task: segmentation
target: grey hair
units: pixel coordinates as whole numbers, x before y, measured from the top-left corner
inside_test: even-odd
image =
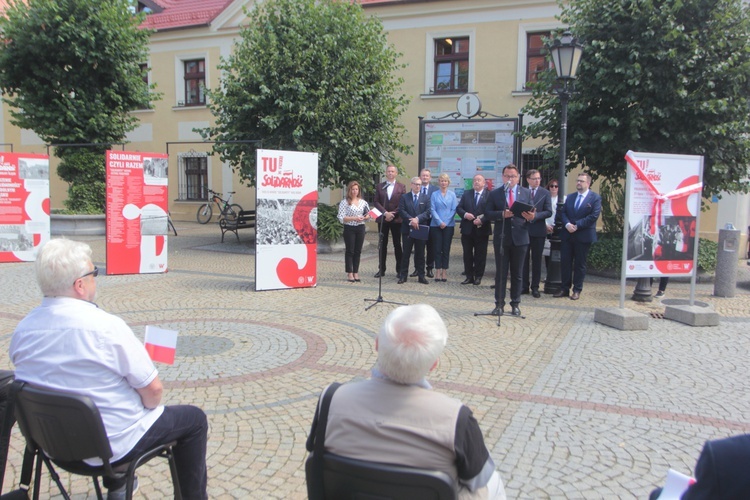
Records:
[[[44,244],[38,254],[35,264],[37,282],[42,292],[45,297],[70,296],[72,288],[77,279],[88,272],[92,251],[88,244],[66,239],[53,239]]]
[[[387,316],[378,334],[378,355],[377,366],[380,372],[393,381],[404,384],[412,384],[420,382],[427,374],[441,355],[447,342],[448,335],[447,328],[439,314],[432,306],[425,304],[398,307]]]

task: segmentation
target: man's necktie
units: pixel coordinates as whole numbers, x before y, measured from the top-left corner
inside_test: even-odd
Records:
[[[422,187],[422,194],[427,195],[427,189],[426,187]]]
[[[511,188],[509,192],[509,204],[508,202],[509,208],[512,207],[512,206],[514,202],[514,192],[512,188]]]
[[[414,203],[415,211],[418,204],[418,194],[415,194],[414,197]]]
[[[576,211],[578,210],[581,204],[583,199],[583,195],[579,194],[576,203],[575,207]]]
[[[533,189],[531,193],[531,199],[532,203],[534,201],[536,189]]]
[[[475,209],[478,205],[479,199],[480,194],[477,192],[475,192]]]

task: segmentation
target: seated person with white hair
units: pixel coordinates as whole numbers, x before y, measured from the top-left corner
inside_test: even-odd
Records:
[[[428,304],[398,307],[386,318],[374,342],[379,358],[369,380],[344,384],[336,390],[331,401],[324,443],[326,450],[337,455],[366,461],[401,465],[445,472],[459,484],[459,498],[505,499],[504,487],[484,442],[482,432],[470,409],[458,400],[432,390],[425,377],[437,364],[448,338],[447,328],[436,310]],[[316,435],[313,427],[311,436]]]
[[[87,244],[64,239],[52,239],[39,250],[35,265],[37,281],[44,296],[41,305],[32,310],[18,325],[11,339],[9,354],[14,365],[16,378],[38,386],[88,396],[93,400],[101,415],[113,455],[112,464],[117,466],[131,461],[137,456],[157,445],[175,441],[174,454],[182,497],[186,499],[207,499],[207,480],[206,457],[208,424],[205,413],[199,408],[189,405],[162,406],[163,386],[145,348],[123,320],[98,308],[95,304],[98,270],[91,261],[92,250]],[[103,482],[108,491],[107,500],[126,498],[125,478],[104,477]]]

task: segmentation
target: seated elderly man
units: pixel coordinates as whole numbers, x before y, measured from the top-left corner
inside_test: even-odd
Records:
[[[129,461],[135,456],[157,445],[176,440],[177,444],[174,449],[180,487],[184,498],[206,499],[207,473],[206,469],[207,421],[205,413],[195,406],[160,406],[163,388],[157,372],[143,345],[123,320],[100,309],[95,305],[97,268],[91,263],[91,248],[84,243],[63,239],[54,239],[45,244],[39,252],[35,266],[37,280],[44,297],[40,306],[32,310],[18,325],[12,336],[9,353],[15,368],[16,378],[38,386],[72,392],[90,397],[99,409],[112,449],[114,466]],[[108,499],[125,498],[125,480],[104,479]]]
[[[338,455],[368,461],[394,464],[443,471],[456,480],[459,486],[459,498],[505,499],[504,488],[483,439],[483,435],[470,409],[458,400],[432,390],[425,377],[437,364],[448,338],[447,328],[436,310],[427,304],[399,307],[388,315],[377,336],[375,346],[378,353],[377,363],[369,380],[346,384],[338,388],[331,401],[324,443],[326,450]]]

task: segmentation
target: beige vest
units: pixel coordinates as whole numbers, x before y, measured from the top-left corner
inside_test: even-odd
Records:
[[[368,461],[397,464],[446,472],[457,482],[456,458],[454,448],[456,423],[462,402],[437,392],[415,386],[403,385],[376,378],[365,381],[343,385],[336,392],[331,403],[325,440],[325,448],[335,454]],[[460,498],[487,498],[486,487],[471,495],[468,489],[461,488]]]

